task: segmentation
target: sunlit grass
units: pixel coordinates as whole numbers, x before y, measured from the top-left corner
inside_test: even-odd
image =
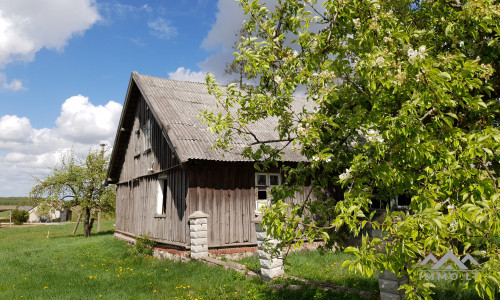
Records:
[[[92,235],[89,239],[83,237],[81,231],[75,236],[71,235],[74,224],[12,228],[0,228],[0,299],[149,299],[153,298],[170,299],[347,299],[360,299],[357,295],[341,293],[324,292],[320,288],[303,286],[297,291],[286,290],[272,291],[267,284],[258,279],[246,280],[244,275],[217,267],[209,267],[202,263],[193,261],[186,263],[155,259],[150,257],[136,257],[132,254],[131,247],[124,242],[113,238],[113,222],[104,222],[101,233]],[[280,280],[286,286],[295,282],[288,280]]]

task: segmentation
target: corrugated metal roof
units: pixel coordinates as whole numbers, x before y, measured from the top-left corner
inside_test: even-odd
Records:
[[[155,77],[133,73],[132,77],[160,124],[167,128],[167,133],[181,161],[185,162],[191,159],[226,161],[248,161],[240,153],[243,147],[254,140],[250,137],[250,142],[245,140],[243,136],[234,136],[234,150],[230,152],[224,152],[211,149],[217,137],[213,134],[207,131],[207,125],[201,122],[201,118],[196,118],[205,110],[219,111],[216,98],[208,93],[206,85],[201,83],[187,82]],[[267,118],[249,126],[252,132],[257,135],[259,139],[266,140],[278,139],[278,133],[274,130],[278,124],[278,118]],[[284,149],[284,161],[305,161],[298,151],[293,151],[291,144]],[[303,99],[298,99],[293,103],[294,109],[300,110],[305,106],[312,106]]]

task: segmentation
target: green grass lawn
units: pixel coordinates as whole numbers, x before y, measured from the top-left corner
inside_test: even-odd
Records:
[[[301,288],[295,291],[284,289],[277,291],[272,291],[269,285],[258,279],[246,280],[243,275],[217,267],[209,267],[202,263],[194,261],[186,263],[133,256],[132,246],[113,238],[113,221],[107,221],[103,223],[101,234],[94,233],[90,238],[84,238],[82,227],[76,236],[71,235],[74,224],[62,224],[32,227],[0,228],[0,299],[203,299],[362,299],[357,293],[326,292],[319,288],[308,286],[290,279],[279,279],[272,283],[280,283],[284,285],[299,284]],[[344,260],[352,258],[348,253],[331,253],[321,254],[315,250],[303,253],[291,253],[288,257],[285,266],[286,273],[293,276],[345,286],[371,292],[378,292],[377,276],[367,277],[350,273],[340,267]],[[434,299],[479,299],[474,291],[465,291],[454,288],[451,284],[440,282]],[[258,269],[258,258],[250,257],[241,261],[252,269]]]
[[[285,271],[287,275],[343,286],[379,293],[378,280],[377,273],[369,277],[354,273],[349,273],[348,269],[341,268],[342,263],[346,260],[354,260],[355,256],[351,254],[339,252],[329,252],[308,251],[304,252],[293,252],[288,255],[285,264]],[[445,300],[453,299],[456,300],[477,300],[481,299],[474,289],[463,290],[463,282],[448,280],[435,280],[431,282],[436,285],[435,293],[432,299]],[[239,262],[254,270],[260,270],[258,257],[248,257],[239,261]]]
[[[71,235],[74,224],[0,229],[0,299],[184,299],[356,299],[360,299],[357,294],[352,294],[325,292],[318,288],[305,286],[296,291],[286,290],[272,291],[267,284],[258,279],[246,280],[243,275],[217,267],[209,267],[202,263],[193,261],[186,263],[133,256],[131,246],[113,238],[113,221],[103,222],[102,233],[94,234],[89,238],[84,238],[81,231],[75,236]],[[278,281],[287,285],[295,282],[282,279]]]

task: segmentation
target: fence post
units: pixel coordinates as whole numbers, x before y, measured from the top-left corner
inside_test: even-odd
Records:
[[[383,300],[402,300],[406,299],[405,290],[399,290],[400,286],[409,282],[409,279],[407,275],[397,276],[398,275],[387,270],[382,273],[379,272],[379,276],[378,283],[379,281],[380,299]],[[378,238],[382,238],[383,234],[382,230],[372,230],[372,236]],[[385,252],[385,249],[382,251]],[[386,242],[382,242],[385,244]]]
[[[191,254],[191,258],[198,259],[208,257],[208,236],[207,232],[208,228],[208,215],[200,211],[196,211],[188,217],[190,226],[190,236]]]
[[[281,249],[279,249],[279,253],[278,257],[272,257],[270,253],[266,252],[266,244],[274,247],[278,244],[278,240],[272,238],[268,236],[264,227],[262,223],[262,215],[260,215],[253,220],[252,221],[255,226],[257,240],[258,246],[258,253],[261,269],[261,273],[263,281],[270,281],[274,278],[285,274],[284,273],[283,260],[281,254]]]

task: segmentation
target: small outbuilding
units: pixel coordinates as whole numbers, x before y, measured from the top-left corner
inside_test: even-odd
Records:
[[[215,255],[242,252],[255,251],[257,243],[254,226],[251,221],[258,212],[258,207],[268,202],[270,188],[281,183],[282,177],[280,167],[266,173],[256,172],[253,162],[243,157],[238,151],[250,142],[242,138],[234,140],[235,150],[229,153],[212,149],[216,136],[207,131],[206,127],[197,116],[204,110],[218,111],[216,98],[209,94],[205,84],[179,81],[142,75],[133,72],[131,77],[111,156],[107,183],[116,185],[116,237],[125,239],[147,234],[168,251],[179,254],[190,249],[190,236],[188,216],[196,211],[201,211],[208,215],[208,251]],[[279,138],[274,129],[279,120],[270,118],[252,125],[251,129],[260,139],[273,140]],[[284,150],[284,164],[295,164],[306,159],[289,145]],[[305,100],[294,101],[298,111],[308,104]],[[306,194],[297,193],[295,201],[302,201]]]
[[[61,222],[64,222],[71,219],[71,211],[67,209],[53,209],[49,212],[47,216],[41,216],[38,210],[38,206],[20,206],[16,209],[26,211],[29,213],[29,217],[28,222],[31,223],[46,222],[50,222],[54,220],[57,220]]]

